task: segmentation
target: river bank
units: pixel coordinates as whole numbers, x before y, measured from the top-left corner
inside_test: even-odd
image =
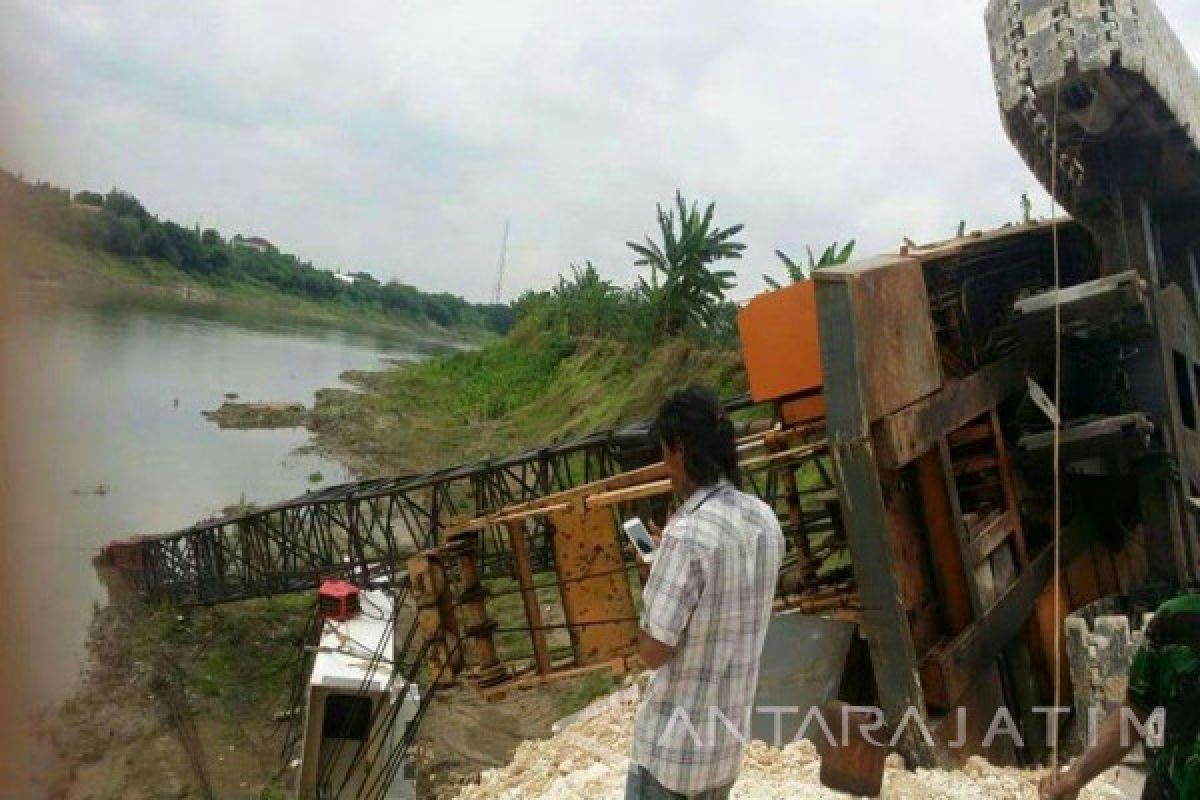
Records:
[[[222,430],[200,413],[219,407],[226,395],[248,400],[283,398],[311,402],[316,389],[338,385],[338,374],[349,369],[373,369],[428,357],[429,348],[413,338],[382,333],[355,333],[258,314],[246,323],[184,304],[106,299],[88,304],[22,291],[5,322],[0,369],[7,389],[5,417],[21,467],[10,472],[13,521],[5,557],[17,577],[12,589],[28,606],[22,644],[20,692],[8,701],[24,749],[32,750],[31,723],[79,692],[95,608],[110,602],[90,560],[107,541],[118,537],[170,531],[223,512],[232,502],[267,503],[351,479],[343,465],[314,453],[298,453],[311,439],[305,428]],[[37,749],[12,776],[18,787],[4,796],[37,798],[45,794],[28,788],[29,775],[48,773],[45,749]],[[143,716],[151,721],[160,710],[150,705]],[[94,715],[101,724],[108,711],[100,705]],[[151,759],[154,749],[135,750]]]
[[[746,391],[744,371],[737,351],[703,348],[681,337],[646,351],[619,342],[593,341],[568,344],[532,333],[518,333],[479,350],[449,355],[416,364],[399,365],[386,371],[351,371],[340,377],[355,388],[319,390],[307,421],[316,450],[345,464],[356,476],[367,477],[430,469],[508,453],[650,416],[670,389],[693,383],[705,383],[727,397]]]
[[[208,776],[218,797],[274,798],[285,790],[288,775],[274,718],[294,711],[285,707],[288,688],[297,671],[284,657],[300,653],[300,637],[312,597],[296,596],[185,611],[128,603],[97,610],[90,637],[89,662],[78,691],[42,729],[61,756],[45,787],[52,798],[114,797],[201,796],[202,782],[164,708],[162,663],[187,665],[172,675],[189,704]],[[669,387],[695,381],[708,382],[729,395],[745,388],[737,352],[708,351],[680,338],[646,352],[612,342],[562,343],[538,334],[518,334],[474,351],[454,353],[416,363],[399,363],[382,370],[351,370],[341,376],[353,389],[319,389],[313,408],[301,416],[312,432],[311,448],[346,465],[355,476],[366,477],[432,468],[515,449],[649,415]],[[423,797],[450,797],[485,770],[506,764],[522,741],[549,736],[552,723],[612,688],[611,679],[594,676],[487,704],[466,690],[440,694],[423,724],[419,748]],[[242,415],[238,403],[229,403],[231,420],[254,427],[256,414]]]
[[[432,346],[475,347],[495,338],[495,334],[478,328],[456,326],[444,327],[378,311],[346,308],[332,303],[320,303],[247,282],[214,285],[196,279],[166,263],[146,258],[119,258],[103,251],[91,250],[65,243],[29,230],[12,230],[8,240],[0,250],[0,269],[17,279],[13,287],[43,296],[44,300],[91,304],[162,304],[243,324],[263,319],[358,333],[402,336],[420,340]]]

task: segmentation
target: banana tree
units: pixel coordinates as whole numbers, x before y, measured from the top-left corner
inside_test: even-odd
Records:
[[[799,282],[809,279],[814,271],[823,268],[848,262],[856,245],[856,240],[850,240],[839,251],[837,242],[830,244],[823,252],[820,258],[816,259],[811,248],[806,247],[807,257],[807,265],[794,260],[781,250],[776,249],[775,254],[783,263],[791,282]],[[771,276],[763,274],[762,278],[772,290],[781,288],[781,284]]]
[[[722,228],[713,224],[714,204],[710,203],[702,214],[695,203],[689,205],[677,190],[674,210],[665,210],[657,204],[657,218],[661,242],[657,242],[647,236],[644,244],[631,241],[626,243],[638,256],[635,266],[650,266],[650,280],[639,277],[639,293],[654,311],[659,332],[665,336],[675,335],[691,324],[706,326],[713,321],[727,292],[736,285],[734,271],[713,269],[709,266],[720,260],[741,258],[746,245],[733,239],[745,227],[740,224]]]

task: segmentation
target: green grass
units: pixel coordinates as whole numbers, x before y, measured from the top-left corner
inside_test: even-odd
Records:
[[[314,603],[310,592],[244,601],[206,608],[178,609],[165,605],[146,609],[134,619],[130,633],[131,659],[156,668],[163,655],[173,660],[182,670],[186,690],[231,721],[253,714],[273,712],[282,698],[281,693],[293,675],[301,649],[303,631]]]
[[[356,470],[368,474],[436,468],[483,457],[496,456],[629,421],[650,418],[669,390],[691,383],[707,383],[725,397],[745,391],[745,378],[739,352],[723,350],[705,350],[683,339],[673,339],[647,352],[623,343],[595,341],[572,344],[518,327],[511,335],[472,352],[461,353],[358,377],[365,392],[330,391],[319,393],[313,419],[323,443],[340,454],[349,454]]]

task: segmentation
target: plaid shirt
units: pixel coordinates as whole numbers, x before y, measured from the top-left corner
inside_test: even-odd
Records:
[[[777,517],[766,503],[723,482],[699,489],[688,498],[663,532],[662,542],[645,587],[641,629],[676,652],[652,677],[636,722],[631,761],[646,768],[660,784],[677,793],[692,794],[734,783],[740,768],[743,744],[730,728],[748,735],[761,655],[780,564],[785,545]]]

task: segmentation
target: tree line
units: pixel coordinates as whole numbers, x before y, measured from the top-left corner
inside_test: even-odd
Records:
[[[396,281],[381,282],[366,272],[351,273],[352,282],[286,252],[252,246],[239,235],[226,239],[216,229],[183,226],[150,213],[132,194],[115,188],[105,194],[85,189],[74,194],[45,182],[32,183],[0,169],[0,181],[15,220],[62,241],[90,250],[101,251],[126,259],[153,259],[165,262],[199,280],[218,287],[239,284],[256,285],[328,305],[341,306],[354,311],[376,311],[415,321],[427,321],[443,327],[479,327],[505,334],[515,319],[512,305],[473,303],[451,293],[429,293]]]
[[[722,227],[715,222],[715,205],[711,202],[702,210],[677,192],[672,205],[656,207],[657,233],[626,244],[634,255],[634,265],[650,270],[632,286],[621,287],[603,278],[594,263],[572,264],[568,274],[560,275],[556,285],[545,291],[525,291],[514,303],[518,324],[553,333],[565,340],[616,339],[638,347],[652,347],[669,338],[683,336],[706,346],[737,347],[736,307],[727,295],[736,285],[736,273],[720,263],[742,258],[746,246],[736,238],[745,227],[741,224]],[[798,263],[781,250],[775,251],[791,281],[807,280],[814,270],[847,262],[853,254],[854,240],[843,246],[829,245],[817,260],[809,249],[807,266]],[[780,289],[779,280],[763,275],[770,289]]]
[[[592,261],[572,265],[549,290],[526,290],[511,304],[475,304],[448,293],[428,293],[397,281],[381,282],[366,272],[351,273],[352,282],[274,248],[261,248],[237,235],[227,240],[216,229],[189,228],[150,214],[132,194],[114,188],[106,194],[85,190],[74,193],[44,182],[31,183],[0,169],[5,196],[16,198],[12,212],[20,220],[69,243],[129,259],[147,258],[163,261],[194,277],[216,286],[247,283],[354,310],[374,310],[444,326],[475,326],[504,334],[516,323],[531,331],[550,334],[566,346],[586,339],[611,339],[648,349],[669,338],[684,336],[704,346],[737,347],[736,308],[727,295],[736,285],[736,273],[721,264],[744,257],[745,244],[736,239],[745,226],[738,224],[722,227],[715,222],[715,204],[701,208],[677,191],[672,204],[656,206],[656,235],[627,243],[636,266],[648,269],[632,286],[622,287],[604,278]],[[809,249],[807,265],[779,250],[775,251],[790,281],[808,280],[814,270],[848,261],[854,251],[854,240],[843,246],[829,245],[817,259]],[[768,287],[778,289],[781,282],[764,274]]]

